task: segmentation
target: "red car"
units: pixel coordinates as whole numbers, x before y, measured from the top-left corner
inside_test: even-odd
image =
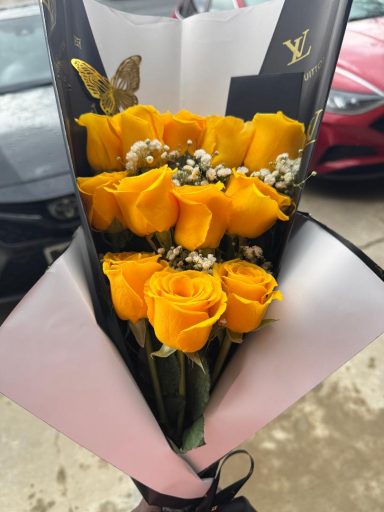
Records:
[[[315,152],[314,158],[315,166],[320,174],[338,177],[347,173],[362,176],[384,175],[384,1],[361,2],[365,8],[358,7],[359,3],[355,0],[341,50]]]
[[[335,73],[312,164],[319,174],[330,177],[384,175],[384,0],[354,0],[343,44]],[[183,0],[175,10],[175,16],[181,18],[210,10],[224,10],[260,4],[266,0]]]

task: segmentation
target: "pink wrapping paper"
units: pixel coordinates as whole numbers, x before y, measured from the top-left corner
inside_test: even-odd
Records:
[[[185,498],[195,498],[203,495],[209,486],[210,480],[203,481],[195,473],[211,464],[273,419],[384,331],[384,284],[357,256],[330,234],[314,223],[306,221],[296,231],[288,246],[279,282],[286,300],[270,308],[268,317],[281,319],[275,324],[249,336],[227,368],[212,397],[206,412],[206,446],[194,450],[182,458],[171,450],[133,380],[112,343],[96,324],[75,241],[70,248],[49,270],[19,305],[0,330],[0,391],[13,400],[72,439],[144,484],[164,494]]]

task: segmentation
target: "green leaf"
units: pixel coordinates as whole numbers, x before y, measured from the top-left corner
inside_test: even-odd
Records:
[[[128,322],[129,326],[130,329],[133,335],[140,347],[144,348],[145,344],[146,337],[147,325],[146,319],[141,319],[136,322],[137,323]]]
[[[169,428],[170,426],[169,434],[172,439],[173,436],[176,440],[177,435],[176,434],[177,421],[180,415],[185,413],[186,401],[179,396],[175,396],[167,395],[164,398],[165,408],[166,406],[167,413],[169,420]]]
[[[195,421],[202,416],[209,399],[210,394],[211,382],[208,364],[204,356],[200,355],[200,360],[203,367],[203,372],[200,366],[196,364],[188,365],[187,380],[187,416],[189,424]]]
[[[198,352],[193,352],[195,353],[185,353],[185,356],[195,364],[200,367],[203,372],[205,372],[205,369],[202,361]]]
[[[209,342],[216,338],[220,338],[224,331],[224,327],[222,326],[217,322],[213,327],[210,334],[208,341]]]
[[[166,345],[163,344],[159,350],[151,353],[152,358],[154,356],[162,358],[166,358],[170,356],[175,352],[176,352],[176,349],[171,348]]]
[[[176,354],[173,354],[168,357],[164,358],[164,357],[156,359],[156,364],[160,381],[161,383],[162,393],[165,397],[168,395],[178,397],[179,375],[179,369]]]
[[[233,331],[229,329],[227,329],[227,335],[228,335],[230,340],[232,343],[241,344],[243,341],[243,333],[238,333]]]
[[[116,218],[114,218],[112,222],[106,231],[109,234],[115,234],[120,233],[124,231],[126,231],[126,229],[122,223]]]
[[[156,238],[161,246],[162,247],[168,251],[173,244],[171,231],[167,229],[167,231],[160,232],[156,232],[155,234]]]
[[[205,445],[204,432],[204,418],[205,417],[201,416],[184,432],[183,437],[181,451],[185,453],[195,448]]]
[[[106,231],[102,233],[102,236],[107,245],[111,247],[113,252],[120,252],[124,250],[132,239],[132,233],[128,230],[115,218]]]
[[[170,429],[169,435],[171,438],[174,433],[173,430],[176,430],[177,418],[185,406],[185,400],[181,400],[178,393],[179,381],[179,370],[176,353],[175,353],[167,357],[161,357],[156,359],[156,365],[161,388],[167,414],[169,419]]]
[[[263,328],[273,323],[278,321],[278,319],[263,319],[258,328],[253,331],[254,332],[255,332],[262,329]]]

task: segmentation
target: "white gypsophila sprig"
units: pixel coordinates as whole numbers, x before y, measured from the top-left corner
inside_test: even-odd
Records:
[[[283,153],[278,156],[275,161],[270,163],[270,168],[264,168],[257,171],[252,171],[244,166],[237,168],[237,172],[247,176],[256,177],[265,183],[275,188],[280,192],[292,196],[294,188],[302,184],[295,181],[300,168],[301,162],[301,157],[302,151],[299,152],[299,157],[295,159],[290,159],[288,153]]]
[[[175,172],[173,176],[173,181],[176,186],[189,185],[194,185],[198,186],[221,182],[225,184],[232,173],[232,170],[221,164],[213,167],[212,162],[213,155],[209,154],[202,148],[195,150],[193,154],[187,153],[183,155],[179,155],[174,161]]]
[[[169,146],[163,144],[157,139],[147,139],[144,141],[140,140],[135,142],[127,153],[125,161],[125,168],[131,175],[146,171],[158,164],[163,165],[163,164],[173,160],[178,157],[178,152],[170,152]]]
[[[254,245],[252,246],[240,246],[240,257],[245,260],[257,265],[261,267],[268,272],[272,272],[273,267],[272,263],[265,259],[263,250],[260,246]]]
[[[171,267],[177,270],[195,270],[205,272],[211,274],[213,273],[213,267],[216,261],[214,254],[201,250],[189,251],[181,246],[172,246],[167,252],[163,249],[158,249],[158,253],[168,262]]]

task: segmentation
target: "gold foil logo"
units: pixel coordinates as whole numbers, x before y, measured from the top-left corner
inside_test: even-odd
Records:
[[[292,59],[287,65],[289,66],[296,63],[310,55],[311,50],[311,46],[309,46],[308,50],[305,49],[306,45],[306,41],[309,30],[310,29],[306,29],[302,34],[302,35],[297,38],[292,42],[290,39],[282,43],[292,52]]]
[[[82,49],[82,47],[81,38],[75,35],[73,35],[73,38],[74,46],[80,49]]]
[[[320,122],[321,115],[323,111],[323,109],[318,109],[315,113],[310,122],[309,123],[306,134],[306,141],[305,145],[308,146],[306,145],[312,144],[316,142],[316,136]]]

